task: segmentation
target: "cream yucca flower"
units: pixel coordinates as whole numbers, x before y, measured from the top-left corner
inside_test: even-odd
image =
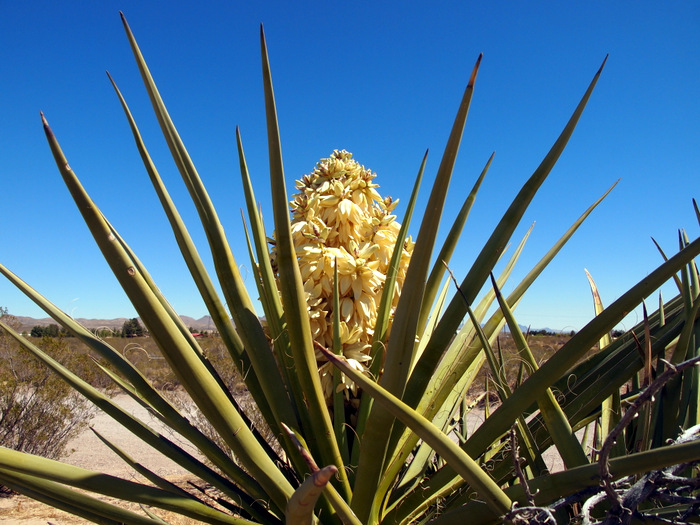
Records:
[[[331,156],[318,162],[314,170],[296,182],[297,192],[290,203],[292,214],[292,234],[304,286],[314,340],[327,348],[333,345],[332,314],[334,268],[337,260],[340,315],[340,335],[343,354],[354,368],[367,373],[370,358],[369,352],[386,275],[400,226],[392,212],[398,202],[380,196],[373,181],[376,175],[353,159],[350,152],[335,150]],[[405,243],[393,296],[393,307],[398,300],[413,246],[411,239]],[[318,353],[319,369],[326,398],[330,399],[333,389],[332,368]],[[340,387],[356,395],[356,385],[343,377]]]

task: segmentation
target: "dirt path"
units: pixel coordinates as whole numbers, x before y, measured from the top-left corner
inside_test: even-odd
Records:
[[[187,474],[185,470],[174,462],[146,444],[106,414],[99,412],[90,424],[93,428],[129,454],[137,461],[146,465],[152,470],[163,477],[169,477]],[[81,467],[124,477],[129,475],[134,471],[103,443],[93,432],[88,429],[70,443],[68,448],[74,451],[62,461]],[[167,432],[166,427],[162,424],[145,409],[130,397],[122,394],[113,399],[124,409],[158,431]],[[192,446],[184,442],[177,442],[191,452],[195,450]],[[165,434],[172,439],[172,434]]]

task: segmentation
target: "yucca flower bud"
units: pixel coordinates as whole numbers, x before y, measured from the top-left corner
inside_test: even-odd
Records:
[[[353,159],[350,152],[336,150],[330,157],[320,160],[313,171],[296,182],[297,192],[290,203],[292,214],[292,234],[304,286],[314,340],[327,348],[333,345],[332,317],[334,266],[338,266],[340,318],[340,333],[343,356],[357,369],[367,373],[370,358],[369,352],[377,318],[377,308],[382,295],[388,267],[400,227],[392,212],[399,201],[381,197],[374,182],[376,175]],[[413,248],[411,239],[405,242],[392,301],[395,307]],[[332,368],[318,353],[319,369],[326,397],[329,401],[333,393]],[[339,388],[344,388],[348,394],[357,395],[355,384],[344,378]]]

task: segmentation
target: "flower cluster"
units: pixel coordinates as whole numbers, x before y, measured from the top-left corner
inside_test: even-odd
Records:
[[[332,313],[334,268],[337,263],[340,315],[340,333],[343,355],[357,369],[366,373],[370,358],[369,353],[377,316],[377,308],[383,292],[386,275],[400,226],[392,212],[398,202],[380,196],[373,181],[376,175],[353,159],[350,152],[335,150],[331,156],[318,162],[314,170],[295,183],[298,191],[290,203],[292,214],[292,234],[302,276],[314,340],[329,349],[333,345]],[[393,296],[393,308],[398,300],[413,246],[410,238],[404,245]],[[332,367],[318,354],[321,378],[326,398],[330,400],[333,390]],[[356,385],[345,378],[340,387],[356,395]]]

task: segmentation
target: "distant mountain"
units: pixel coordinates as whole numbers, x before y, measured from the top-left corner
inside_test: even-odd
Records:
[[[84,326],[89,329],[105,328],[114,329],[121,329],[127,318],[123,317],[111,319],[94,319],[76,318],[75,320]],[[215,329],[210,316],[204,316],[198,320],[188,316],[179,316],[187,328],[191,328],[197,331],[201,331]],[[37,319],[29,317],[17,316],[17,319],[21,325],[20,332],[29,332],[35,326],[45,326],[58,323],[50,317]]]
[[[523,334],[527,333],[529,328],[528,326],[522,325],[519,324],[518,326],[520,330]],[[502,331],[505,333],[510,333],[510,329],[508,325],[507,324],[503,327]]]
[[[541,328],[534,328],[519,324],[518,326],[522,333],[527,334],[529,330],[529,332],[546,332],[552,334],[569,333],[570,330],[564,330],[548,328],[549,327]],[[503,332],[508,333],[510,332],[509,328],[507,325],[503,328]]]
[[[550,333],[557,334],[569,334],[571,331],[571,329],[567,330],[557,329],[547,328],[543,328],[539,330],[542,330]]]
[[[207,315],[202,317],[199,319],[195,319],[191,317],[181,315],[180,318],[187,328],[192,328],[197,331],[214,330],[215,328],[211,317]]]

